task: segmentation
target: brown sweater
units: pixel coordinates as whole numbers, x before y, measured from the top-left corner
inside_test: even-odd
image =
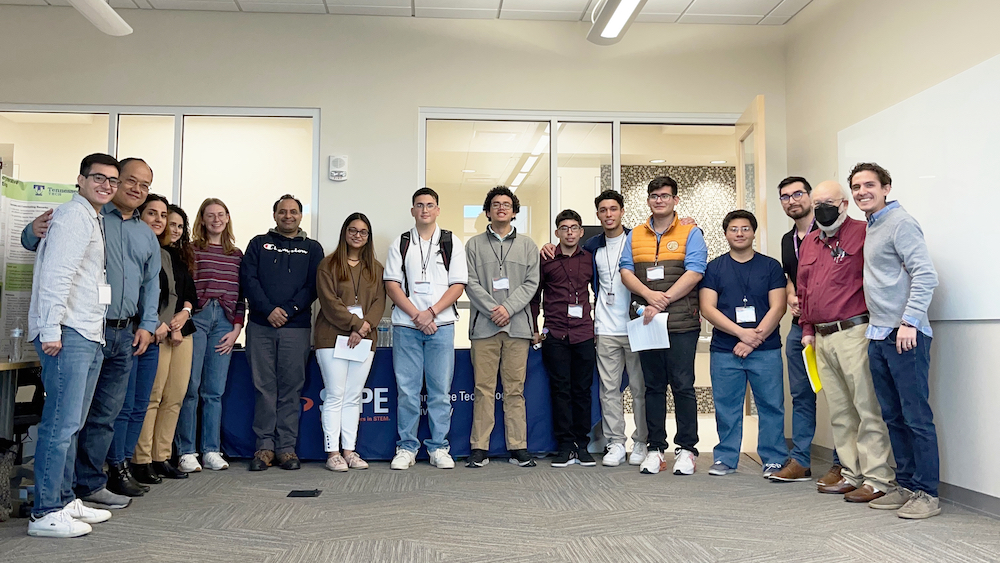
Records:
[[[372,328],[367,339],[372,341],[376,333],[376,328],[384,313],[386,296],[383,280],[383,265],[375,261],[374,280],[369,280],[363,275],[361,264],[351,268],[354,278],[339,282],[332,268],[332,254],[325,257],[320,263],[317,270],[317,289],[320,311],[316,321],[314,336],[315,349],[335,347],[337,336],[350,336],[351,332],[359,330],[366,320]],[[349,306],[353,306],[357,303],[362,308],[364,320],[347,311]],[[358,295],[355,301],[354,283],[358,283]]]

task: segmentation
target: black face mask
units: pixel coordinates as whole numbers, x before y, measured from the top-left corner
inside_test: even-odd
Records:
[[[824,227],[828,227],[834,224],[840,216],[839,207],[826,203],[822,203],[815,206],[815,217],[817,222]]]

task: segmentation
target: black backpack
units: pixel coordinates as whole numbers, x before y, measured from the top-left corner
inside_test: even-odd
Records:
[[[450,271],[450,265],[453,249],[452,231],[441,229],[441,233],[439,239],[439,245],[446,271]],[[403,287],[405,295],[409,298],[409,291],[407,277],[405,260],[411,241],[411,231],[407,231],[401,234],[399,251],[400,249],[403,278]]]

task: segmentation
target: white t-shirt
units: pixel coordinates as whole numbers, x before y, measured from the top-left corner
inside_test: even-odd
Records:
[[[441,230],[437,226],[430,241],[422,240],[414,227],[410,231],[410,246],[406,254],[406,282],[408,286],[408,298],[417,309],[423,311],[437,303],[452,284],[468,284],[468,274],[466,256],[463,245],[458,236],[452,236],[453,249],[449,269],[445,268],[439,245]],[[383,280],[403,283],[402,259],[399,246],[401,237],[397,236],[390,246],[384,270]],[[435,322],[438,326],[454,323],[458,318],[454,307],[449,307],[441,311],[437,311]],[[407,314],[397,307],[393,307],[392,318],[393,325],[416,327]],[[417,286],[422,281],[429,281],[429,293],[419,293]]]
[[[606,246],[598,248],[595,257],[599,281],[599,293],[595,310],[595,334],[610,336],[627,336],[627,323],[629,319],[629,305],[631,301],[631,292],[623,285],[618,265],[627,236],[624,232],[616,238],[606,238]],[[607,304],[608,293],[614,293],[614,301],[612,306]]]

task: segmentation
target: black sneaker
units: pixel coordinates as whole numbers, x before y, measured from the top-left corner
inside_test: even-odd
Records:
[[[551,467],[561,468],[566,467],[571,464],[573,460],[571,454],[570,450],[560,450],[551,463]]]
[[[596,466],[596,462],[591,453],[585,448],[580,448],[576,453],[579,464],[585,467],[591,467]]]
[[[526,449],[519,449],[510,451],[510,456],[509,462],[517,465],[521,467],[535,467],[536,465],[534,460],[527,451]]]
[[[489,463],[489,459],[487,450],[477,449],[472,449],[466,465],[466,467],[473,468],[479,468],[483,467]]]

